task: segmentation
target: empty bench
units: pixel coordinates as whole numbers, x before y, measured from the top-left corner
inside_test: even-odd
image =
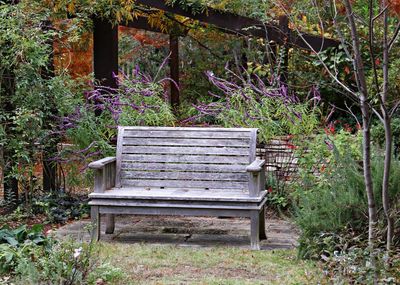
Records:
[[[118,132],[116,157],[109,157],[90,163],[89,167],[95,170],[94,192],[90,194],[91,217],[93,226],[92,239],[96,240],[100,239],[100,214],[106,214],[106,233],[110,234],[114,232],[114,214],[171,215],[237,217],[247,217],[251,219],[250,239],[252,249],[259,249],[259,241],[266,238],[265,231],[265,205],[266,199],[264,161],[256,157],[256,149],[257,129],[235,128],[186,128],[164,127],[119,127]]]

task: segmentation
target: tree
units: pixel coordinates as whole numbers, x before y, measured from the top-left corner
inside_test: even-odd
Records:
[[[354,83],[345,82],[339,78],[336,66],[332,67],[325,64],[321,51],[315,50],[313,51],[334,83],[344,90],[347,98],[359,105],[362,116],[363,149],[363,172],[366,194],[368,201],[368,215],[369,223],[368,236],[369,246],[373,249],[377,240],[376,229],[378,220],[376,196],[373,187],[373,178],[371,172],[371,124],[375,114],[384,127],[385,133],[384,156],[384,178],[381,187],[382,202],[385,215],[387,229],[386,240],[386,249],[390,252],[393,235],[393,218],[391,214],[391,204],[388,190],[389,184],[393,140],[391,128],[391,120],[400,102],[394,88],[394,79],[390,75],[390,71],[396,67],[392,62],[396,55],[392,53],[396,50],[398,56],[398,51],[395,47],[400,28],[400,21],[391,15],[390,10],[397,7],[387,0],[378,1],[368,0],[367,7],[363,1],[340,0],[321,3],[316,1],[310,1],[318,21],[317,25],[324,35],[326,23],[332,23],[335,30],[335,35],[339,38],[346,53],[353,65]],[[295,18],[289,12],[282,3],[278,4],[285,11],[295,26],[299,36],[302,37],[301,30]]]

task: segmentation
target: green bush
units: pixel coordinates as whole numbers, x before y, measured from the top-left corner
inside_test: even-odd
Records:
[[[300,257],[311,258],[318,258],[324,250],[333,249],[329,245],[333,245],[338,243],[331,237],[350,230],[360,235],[364,235],[367,227],[367,219],[366,218],[368,209],[363,177],[361,166],[350,154],[339,154],[336,149],[335,162],[330,164],[330,170],[320,174],[315,187],[298,188],[294,194],[296,203],[295,208],[295,219],[301,230],[299,253]],[[383,177],[383,156],[375,155],[372,161],[372,168],[375,194],[378,202],[377,209],[382,206],[380,191]],[[395,202],[400,194],[400,176],[396,175],[400,170],[400,161],[393,158],[389,187],[390,199]],[[326,238],[328,235],[332,241],[330,244]],[[339,247],[334,250],[341,250]]]
[[[400,118],[393,118],[392,121],[392,131],[393,139],[394,153],[399,156],[400,152]],[[383,123],[378,122],[372,126],[371,131],[371,135],[373,139],[377,144],[382,146],[383,145],[385,141],[385,137],[384,128],[382,124]]]
[[[124,273],[118,268],[106,263],[100,265],[98,261],[98,249],[93,243],[79,243],[71,240],[59,242],[49,237],[44,236],[42,232],[44,226],[36,225],[29,230],[25,225],[13,230],[6,228],[0,229],[0,283],[5,280],[14,284],[32,285],[41,284],[94,284],[100,279],[104,282],[112,282],[120,279],[124,277]]]

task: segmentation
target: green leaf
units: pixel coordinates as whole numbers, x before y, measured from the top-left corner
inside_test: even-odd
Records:
[[[9,244],[12,246],[18,246],[19,244],[19,243],[15,238],[11,236],[6,236],[8,237],[4,237],[4,241],[5,239],[8,243]]]

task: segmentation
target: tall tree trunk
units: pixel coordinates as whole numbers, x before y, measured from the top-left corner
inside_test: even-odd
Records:
[[[386,220],[387,225],[387,229],[386,248],[390,252],[393,235],[393,218],[391,217],[390,208],[389,185],[390,172],[391,168],[392,151],[393,139],[391,128],[391,116],[388,110],[386,105],[389,86],[389,58],[388,35],[388,12],[387,8],[384,12],[384,18],[383,23],[384,27],[383,50],[383,88],[381,96],[381,110],[383,119],[383,123],[385,132],[385,148],[384,169],[382,187],[382,202]],[[384,10],[387,5],[387,0],[384,0],[382,3]]]
[[[363,142],[362,146],[363,152],[363,172],[365,187],[368,203],[368,212],[369,220],[368,237],[369,245],[372,250],[375,247],[376,237],[375,229],[377,221],[377,212],[373,188],[371,166],[371,146],[370,123],[370,107],[368,103],[368,92],[366,79],[364,71],[364,66],[361,54],[360,44],[353,11],[352,7],[351,0],[344,0],[348,21],[350,28],[354,58],[353,58],[357,81],[360,94],[359,99],[362,113],[363,131]]]

